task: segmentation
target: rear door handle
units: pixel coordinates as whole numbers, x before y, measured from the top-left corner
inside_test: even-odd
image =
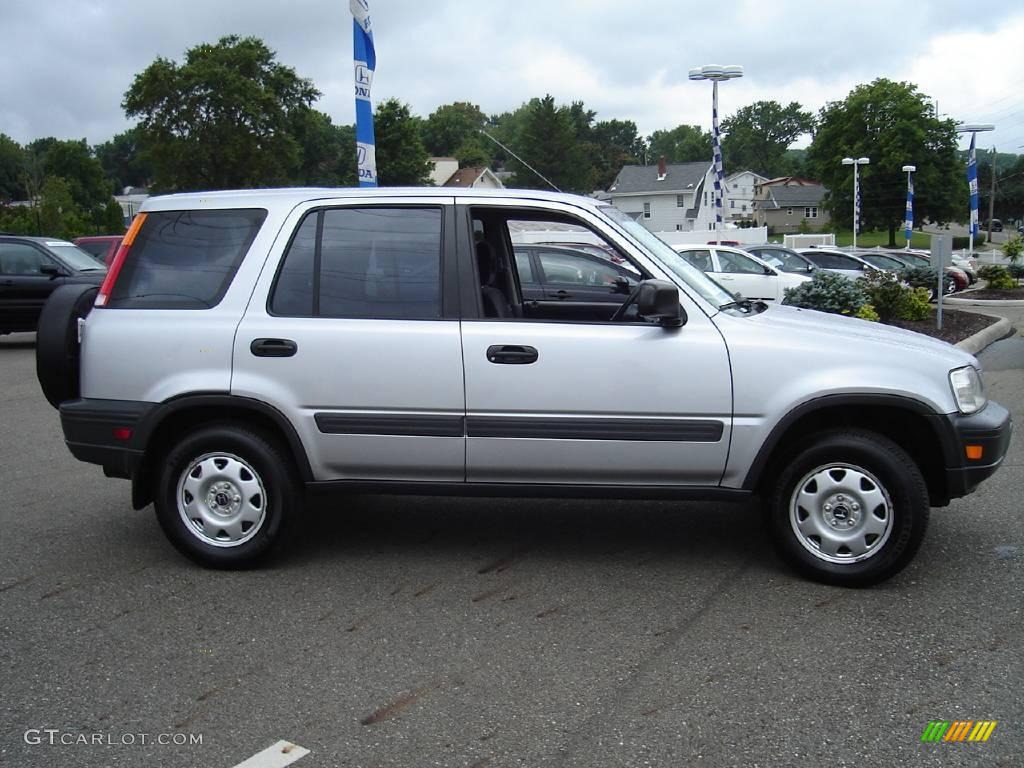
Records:
[[[493,345],[487,348],[487,358],[491,363],[500,364],[529,364],[535,362],[539,357],[538,352],[533,346],[513,345]]]
[[[252,341],[250,347],[251,352],[254,356],[263,357],[289,357],[295,355],[297,351],[297,343],[289,339],[271,338],[260,338]]]

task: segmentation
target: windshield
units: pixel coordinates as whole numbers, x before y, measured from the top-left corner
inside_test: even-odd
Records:
[[[861,258],[874,266],[884,270],[901,270],[906,268],[906,265],[898,260],[887,256],[875,254],[859,254]]]
[[[70,243],[54,241],[48,241],[45,245],[67,265],[78,271],[92,271],[105,270],[106,266],[93,255]]]
[[[717,308],[734,301],[734,296],[709,278],[703,272],[692,265],[663,241],[636,221],[613,206],[601,206],[600,211],[643,246],[656,259],[704,299]]]
[[[751,251],[753,253],[771,266],[786,272],[807,272],[809,267],[808,262],[796,254],[778,250],[772,250],[768,251]]]

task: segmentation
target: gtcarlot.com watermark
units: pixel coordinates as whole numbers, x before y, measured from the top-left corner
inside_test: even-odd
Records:
[[[145,746],[149,745],[170,746],[188,746],[203,745],[203,733],[141,733],[126,732],[122,733],[76,732],[50,728],[34,728],[25,731],[23,737],[25,743],[29,745],[74,746]]]

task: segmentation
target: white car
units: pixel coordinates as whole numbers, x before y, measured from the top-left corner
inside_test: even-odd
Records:
[[[718,245],[680,245],[673,247],[683,258],[709,275],[730,293],[738,293],[745,298],[781,303],[786,289],[797,286],[811,279],[809,275],[783,272],[754,256],[736,248]]]

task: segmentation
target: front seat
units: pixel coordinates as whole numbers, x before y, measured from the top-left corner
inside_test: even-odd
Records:
[[[494,283],[498,275],[498,263],[496,254],[490,243],[481,240],[476,243],[476,254],[484,316],[502,318],[511,316],[511,309],[505,296],[499,288],[495,287]]]

